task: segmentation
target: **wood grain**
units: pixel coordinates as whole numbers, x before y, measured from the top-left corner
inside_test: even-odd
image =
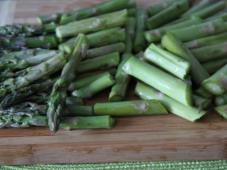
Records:
[[[119,119],[116,128],[109,130],[81,130],[69,132],[67,131],[60,131],[56,134],[52,134],[45,128],[21,129],[8,129],[0,130],[0,164],[27,164],[50,163],[86,163],[136,161],[167,160],[208,160],[227,159],[227,122],[215,113],[209,113],[204,119],[196,123],[191,123],[184,120],[173,115],[165,116],[127,118]],[[73,8],[85,7],[100,2],[101,0],[38,0],[18,0],[13,2],[15,6],[14,11],[9,11],[5,13],[11,16],[9,22],[20,23],[26,22],[35,23],[35,16],[49,14]],[[139,2],[145,6],[155,1],[146,0]],[[0,3],[0,7],[7,1],[3,0]],[[97,100],[102,100],[105,98],[97,96]]]

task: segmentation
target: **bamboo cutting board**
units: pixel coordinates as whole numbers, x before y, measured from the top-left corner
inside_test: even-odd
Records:
[[[199,122],[195,123],[188,122],[171,114],[168,116],[142,117],[130,118],[120,118],[115,128],[110,130],[79,130],[70,132],[68,131],[60,131],[55,134],[51,134],[46,128],[20,129],[8,129],[0,130],[0,164],[27,164],[50,163],[86,163],[109,162],[169,160],[208,160],[227,159],[227,122],[215,113],[211,112]],[[89,6],[101,0],[16,0],[0,1],[0,24],[31,22],[29,23],[35,23],[34,17],[41,14],[48,14],[73,8],[77,8]],[[146,6],[152,2],[148,0],[139,1],[142,5]],[[97,97],[100,102],[106,98],[102,95]]]

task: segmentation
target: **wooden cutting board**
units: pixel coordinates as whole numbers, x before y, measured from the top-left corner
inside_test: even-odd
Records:
[[[200,121],[196,123],[188,122],[171,114],[168,116],[142,117],[130,118],[122,118],[117,121],[116,127],[110,130],[79,130],[70,132],[68,131],[60,131],[55,134],[51,134],[46,128],[20,129],[8,129],[0,130],[0,164],[27,164],[50,163],[86,163],[109,162],[140,161],[177,160],[208,160],[227,159],[227,122],[215,113],[211,112]],[[0,9],[1,23],[35,22],[34,17],[41,14],[48,14],[69,9],[89,6],[101,0],[30,0],[4,1],[0,1]],[[152,2],[148,0],[138,1],[145,6]],[[102,95],[96,98],[100,101],[105,100],[105,97]],[[8,17],[5,20],[3,16]]]

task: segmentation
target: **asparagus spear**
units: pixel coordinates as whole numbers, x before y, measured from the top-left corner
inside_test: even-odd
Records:
[[[224,11],[222,11],[218,13],[217,14],[210,17],[206,19],[206,21],[210,21],[221,18],[222,19],[225,21],[227,21],[227,13],[225,9]]]
[[[187,48],[183,45],[181,41],[179,41],[176,37],[169,33],[167,33],[162,39],[162,46],[164,47],[171,52],[179,56],[188,61],[191,65],[191,72],[193,81],[198,85],[199,85],[203,82],[202,81],[209,77],[209,75],[199,62]]]
[[[0,70],[2,70],[6,69],[14,71],[15,70],[19,70],[24,69],[29,67],[34,66],[41,63],[46,61],[52,58],[57,55],[58,52],[56,51],[47,51],[46,53],[42,54],[43,53],[34,56],[28,57],[30,56],[24,56],[23,55],[24,59],[20,59],[19,57],[6,58],[4,61],[3,57],[0,64]]]
[[[215,99],[215,105],[218,106],[224,105],[227,104],[227,93],[224,94],[220,96],[217,96]]]
[[[62,15],[60,20],[60,24],[66,24],[73,21],[91,17],[108,13],[124,9],[126,8],[135,7],[135,1],[133,0],[109,0],[107,1],[93,6],[88,8],[82,9],[75,11],[73,11],[68,14]]]
[[[56,28],[56,34],[58,38],[61,38],[73,36],[77,35],[79,33],[86,33],[98,31],[109,28],[116,27],[124,25],[127,19],[127,10],[124,10],[120,11],[103,15],[102,16],[94,17],[87,19],[70,23],[66,25],[60,26]]]
[[[195,49],[192,50],[192,52],[201,63],[208,62],[212,60],[221,59],[225,57],[226,55],[227,43],[225,42],[223,43],[212,45],[207,46]]]
[[[119,101],[123,99],[125,97],[128,85],[129,85],[130,79],[129,75],[126,74],[122,69],[122,68],[125,63],[131,56],[130,54],[124,54],[123,57],[123,59],[118,67],[117,72],[115,76],[116,83],[115,84],[112,88],[110,93],[109,96],[109,101]]]
[[[154,89],[153,88],[141,83],[137,83],[136,88],[136,94],[141,98],[145,100],[152,100],[152,99],[161,101],[168,110],[170,112],[185,119],[193,122],[199,119],[206,114],[205,113],[205,112],[193,107],[189,106],[187,106],[181,103]]]
[[[112,79],[114,78],[109,74],[111,73],[106,73],[104,74],[94,81],[92,82],[88,85],[80,89],[73,91],[72,94],[74,96],[82,98],[90,98],[99,92],[113,85],[116,82]]]
[[[110,44],[121,42],[124,42],[125,40],[125,31],[124,29],[116,28],[112,28],[110,29],[109,29],[101,31],[94,33],[92,33],[87,35],[87,40],[89,47],[99,47],[104,46]],[[74,42],[76,38],[76,37],[65,42],[60,45],[59,44],[59,49],[68,53],[71,53],[71,50]]]
[[[67,60],[67,59],[61,52],[54,57],[40,64],[33,67],[26,69],[28,70],[23,70],[23,75],[22,73],[19,77],[13,78],[8,79],[3,82],[1,82],[0,87],[0,96],[3,97],[8,93],[18,89],[29,85],[30,84],[31,84],[37,80],[41,79],[41,78],[52,74],[58,71],[63,67]]]
[[[211,105],[212,101],[211,99],[202,97],[194,94],[192,98],[193,98],[194,104],[197,108],[202,109],[200,110],[206,109]]]
[[[0,109],[0,128],[6,128],[10,127],[17,128],[21,128],[33,126],[46,126],[46,116],[40,116],[43,115],[45,112],[45,105],[44,107],[33,103],[26,102],[19,105],[17,105],[13,107],[11,107],[5,110]]]
[[[152,30],[146,31],[145,34],[146,40],[149,42],[159,42],[166,32],[172,30],[180,28],[189,27],[187,26],[196,25],[202,23],[202,20],[197,17],[193,17],[193,18],[186,20],[182,22],[176,24],[163,26],[163,27]]]
[[[71,83],[68,89],[69,91],[73,91],[77,89],[79,89],[83,87],[88,85],[104,75],[105,74],[109,73],[107,72],[100,72],[102,73],[98,73],[87,77],[82,77],[84,78],[77,79],[73,82]]]
[[[219,2],[212,4],[208,6],[203,9],[199,10],[198,11],[193,13],[192,15],[197,16],[203,19],[208,18],[210,16],[211,16],[224,9],[226,5],[226,2],[224,1],[219,1]]]
[[[214,60],[204,63],[203,66],[208,72],[208,73],[212,74],[214,73],[220,68],[227,64],[227,58],[222,58],[224,59],[220,59],[213,61]]]
[[[100,69],[105,69],[117,66],[119,64],[120,58],[119,53],[111,53],[107,55],[106,55],[91,59],[88,59],[82,62],[81,63],[78,69],[78,72],[86,72],[95,70]]]
[[[149,115],[153,115],[168,114],[168,113],[163,105],[159,102],[155,100],[139,100],[135,101],[128,101],[120,102],[100,103],[96,103],[94,106],[94,111],[95,115],[101,115],[120,116],[136,116]]]
[[[135,8],[132,8],[128,9],[128,16],[131,17],[135,17],[136,15],[137,9]]]
[[[160,2],[149,7],[147,11],[148,11],[149,16],[153,16],[159,13],[171,5],[177,1],[174,0],[163,0],[165,1],[160,1]]]
[[[67,97],[65,102],[66,106],[71,105],[83,105],[84,103],[82,99],[77,97]]]
[[[88,72],[82,73],[78,75],[78,79],[86,78],[91,76],[95,76],[95,75],[105,72],[109,72],[113,77],[116,73],[117,69],[115,68],[106,68],[108,69],[103,69],[102,71],[102,69],[94,71],[93,70],[90,72]]]
[[[219,106],[214,109],[224,118],[227,119],[227,105],[222,105],[224,106]]]
[[[1,108],[5,108],[22,102],[28,98],[26,97],[28,97],[38,92],[42,92],[48,90],[52,87],[53,83],[53,80],[48,80],[42,83],[37,84],[33,84],[27,87],[22,88],[14,92],[10,93],[5,96],[4,97],[1,101],[0,106]]]
[[[171,53],[160,48],[153,44],[151,44],[147,49],[144,54],[145,59],[146,59],[151,62],[162,68],[172,74],[181,79],[185,79],[188,74],[188,73],[190,70],[190,64],[185,60]]]
[[[135,27],[136,23],[134,18],[130,17],[132,18],[128,18],[127,24],[126,27],[126,31],[125,46],[125,53],[132,53],[133,48],[133,44],[135,36]]]
[[[193,25],[189,27],[181,28],[169,31],[170,32],[179,39],[184,42],[191,41],[200,38],[205,37],[216,34],[224,32],[227,30],[227,24],[221,19],[216,19],[218,20],[211,21],[196,25]]]
[[[153,16],[147,20],[147,28],[149,29],[153,29],[163,25],[177,18],[186,11],[189,7],[188,1],[187,0],[183,0],[176,3],[174,3],[165,9],[163,10],[159,13]]]
[[[161,91],[165,94],[173,98],[186,105],[191,105],[191,89],[189,85],[183,81],[172,76],[154,66],[148,64],[134,57],[130,57],[127,61],[122,67],[125,72],[130,75],[137,78],[138,79]]]
[[[48,102],[48,108],[47,112],[49,129],[52,131],[56,131],[58,128],[60,121],[61,116],[62,118],[62,110],[64,107],[64,99],[65,101],[67,95],[66,92],[69,85],[76,75],[75,75],[81,59],[85,56],[86,46],[86,40],[85,35],[79,33],[78,38],[75,42],[75,48],[69,60],[65,65],[63,69],[60,77],[55,83],[52,90],[49,101]]]
[[[218,44],[216,43],[222,43],[226,41],[227,39],[227,33],[225,32],[217,35],[215,35],[206,37],[190,41],[190,42],[185,43],[186,46],[191,49],[195,48],[199,48],[205,46]]]
[[[205,8],[210,5],[213,1],[214,0],[202,0],[200,1],[196,4],[190,9],[181,16],[184,17],[188,17],[195,13],[196,12],[197,12]]]
[[[58,14],[54,14],[46,16],[41,16],[37,17],[37,22],[40,24],[38,25],[42,25],[47,24],[52,22],[57,23],[58,23],[59,17],[60,19],[60,14],[56,13]]]
[[[97,48],[89,49],[87,52],[87,53],[86,57],[89,58],[93,58],[109,54],[109,53],[113,53],[117,52],[120,53],[124,52],[126,47],[124,43],[116,43],[114,44],[108,45]]]
[[[113,127],[114,123],[114,119],[109,116],[91,116],[89,117],[68,117],[63,119],[60,125],[60,128],[63,129],[67,130],[84,129],[104,129],[108,129],[112,127]]]
[[[220,95],[224,94],[227,90],[227,84],[226,86],[227,78],[227,65],[225,65],[225,66],[218,70],[217,72],[207,79],[203,81],[202,86],[212,94],[215,95]]]
[[[137,9],[136,20],[136,31],[134,45],[134,50],[135,52],[139,52],[143,50],[144,50],[146,44],[145,39],[143,33],[145,29],[145,25],[147,17],[146,10],[141,8],[139,8]]]

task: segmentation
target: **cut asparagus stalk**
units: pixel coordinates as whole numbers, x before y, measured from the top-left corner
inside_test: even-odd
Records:
[[[103,69],[102,71],[102,69],[95,71],[91,70],[93,71],[89,72],[82,73],[78,75],[78,79],[80,79],[92,76],[105,72],[109,72],[113,77],[116,73],[117,69],[115,68],[109,68],[107,69]]]
[[[125,46],[125,53],[130,53],[128,54],[132,53],[133,48],[133,44],[135,36],[135,29],[136,23],[135,19],[131,17],[132,18],[128,18],[127,24],[126,27],[126,37],[125,41],[126,39]]]
[[[89,34],[86,36],[89,47],[99,47],[120,42],[124,42],[125,40],[125,31],[124,29],[116,28],[111,28],[113,29],[109,29],[101,31],[94,33]],[[70,54],[72,51],[72,47],[76,38],[76,37],[65,42],[60,45],[59,44],[59,49],[66,52]]]
[[[42,54],[43,53],[33,56],[24,56],[23,55],[24,59],[21,59],[17,57],[10,58],[6,58],[6,60],[1,59],[3,60],[2,61],[0,65],[0,70],[6,69],[9,70],[13,71],[16,70],[21,70],[29,67],[34,66],[41,63],[46,61],[52,58],[57,55],[58,52],[56,51],[47,51],[46,53]]]
[[[204,63],[203,66],[208,72],[208,73],[212,74],[219,70],[220,68],[227,64],[227,58],[222,58],[224,59],[219,59],[217,60]]]
[[[181,28],[169,31],[170,32],[179,39],[184,42],[191,41],[200,38],[205,37],[216,34],[224,32],[227,30],[227,24],[221,19],[216,19],[218,20],[211,21],[204,23],[196,25],[193,25],[189,27]]]
[[[40,16],[37,18],[37,22],[40,24],[38,25],[42,25],[47,24],[52,22],[57,23],[60,17],[60,14],[51,14],[53,15],[44,16]]]
[[[61,73],[61,75],[55,83],[52,90],[49,101],[48,102],[48,111],[47,109],[48,123],[49,129],[52,131],[56,131],[58,128],[62,115],[62,111],[64,107],[64,102],[67,96],[66,92],[68,87],[72,80],[74,80],[76,76],[76,71],[79,65],[81,59],[85,56],[86,50],[86,39],[84,35],[79,33],[77,41],[75,41],[75,48],[69,60],[65,65]]]
[[[24,101],[30,96],[38,92],[43,92],[50,89],[52,86],[54,82],[53,80],[48,80],[42,83],[37,84],[33,84],[27,87],[22,88],[14,92],[8,94],[3,98],[1,100],[0,106],[1,108],[5,108],[13,105],[18,104]]]
[[[222,33],[220,34],[211,36],[198,39],[194,40],[191,41],[186,43],[185,45],[189,48],[191,48],[189,49],[204,47],[202,46],[214,45],[218,43],[222,43],[226,41],[227,39],[227,33]]]
[[[117,72],[115,76],[116,83],[115,84],[112,88],[110,93],[109,96],[109,101],[121,101],[125,97],[128,85],[129,85],[130,79],[129,75],[126,74],[122,69],[122,68],[125,63],[131,56],[130,54],[124,54],[123,57],[123,59],[118,67]]]
[[[128,101],[120,102],[100,103],[96,103],[94,106],[94,114],[97,115],[103,115],[118,116],[116,117],[123,116],[134,116],[157,115],[168,114],[167,110],[165,108],[159,101],[153,100],[137,100],[135,101]]]
[[[110,0],[103,3],[98,4],[88,8],[82,9],[75,11],[69,13],[71,14],[65,15],[63,14],[61,17],[60,24],[66,24],[73,21],[78,20],[79,20],[91,17],[108,13],[116,11],[121,10],[135,6],[135,1],[133,0]]]
[[[167,109],[168,111],[189,121],[191,121],[193,122],[199,119],[205,115],[205,111],[202,111],[196,108],[189,106],[187,106],[171,98],[166,95],[161,93],[162,92],[157,91],[154,89],[153,88],[141,83],[137,83],[136,88],[136,94],[141,98],[145,100],[152,100],[152,99],[161,101]]]
[[[162,40],[162,46],[169,50],[171,52],[179,56],[188,61],[191,65],[191,72],[193,81],[199,86],[202,82],[204,80],[208,78],[209,76],[208,72],[204,69],[197,59],[193,55],[182,43],[182,42],[177,39],[176,37],[169,33],[165,35]]]
[[[225,93],[225,94],[221,96],[217,96],[215,99],[215,105],[218,106],[224,105],[227,104],[227,93]]]
[[[87,52],[87,53],[86,57],[89,58],[93,58],[109,54],[110,53],[119,52],[117,53],[122,53],[124,52],[126,47],[124,43],[116,43],[114,44],[108,45],[97,48],[89,49]]]
[[[54,33],[56,29],[57,25],[55,22],[52,22],[42,25],[41,26],[44,32],[49,33]]]
[[[105,69],[113,67],[115,67],[119,64],[120,60],[120,58],[119,53],[112,53],[110,54],[95,58],[86,60],[82,62],[81,63],[78,69],[78,72],[86,72],[95,70],[100,69]]]
[[[212,100],[208,98],[204,98],[200,96],[194,94],[192,98],[193,98],[194,104],[197,108],[202,109],[200,110],[206,109],[211,105],[212,101]]]
[[[225,2],[226,1],[220,1],[216,3],[215,3],[204,8],[193,13],[192,15],[197,16],[203,19],[208,18],[208,17],[213,15],[224,9],[226,5]]]
[[[68,89],[69,91],[73,91],[77,89],[79,89],[83,87],[88,85],[97,79],[101,77],[105,74],[109,72],[102,72],[100,73],[99,73],[86,77],[80,79],[76,79],[75,81],[71,83]]]
[[[215,109],[223,118],[227,119],[227,105],[223,105],[223,106],[216,107]]]
[[[66,25],[60,26],[56,28],[56,33],[57,37],[62,38],[73,36],[74,36],[80,33],[86,33],[99,31],[101,30],[124,25],[127,19],[127,10],[124,10],[120,11],[103,15],[102,16],[94,17],[87,19],[70,23]]]
[[[190,70],[190,64],[185,60],[171,53],[160,48],[153,44],[151,44],[147,49],[144,54],[145,59],[153,63],[179,78],[184,80]]]
[[[159,13],[163,10],[171,5],[177,1],[173,0],[164,0],[166,1],[161,1],[158,3],[153,5],[148,8],[148,12],[149,16],[153,16]]]
[[[83,98],[90,98],[99,92],[113,85],[116,82],[112,79],[114,78],[108,73],[106,73],[100,77],[99,78],[88,85],[80,89],[73,91],[72,94],[73,96]]]
[[[195,49],[192,50],[192,52],[201,63],[208,62],[212,60],[221,59],[226,57],[226,55],[227,43],[225,42],[223,43],[217,44],[203,47]]]
[[[148,31],[145,32],[145,36],[147,41],[150,42],[159,42],[166,32],[172,30],[180,28],[189,27],[187,26],[196,25],[202,23],[202,20],[197,17],[194,17],[192,18],[176,24],[164,26],[163,27]]]
[[[163,10],[159,13],[153,16],[147,20],[147,28],[149,29],[153,29],[163,25],[177,18],[186,11],[189,7],[188,1],[187,0],[183,0],[176,3],[174,3],[165,9]]]
[[[64,112],[64,116],[91,116],[95,115],[93,113],[93,108],[92,106],[88,106],[80,105],[73,103],[75,104],[68,104],[68,105],[66,104]]]
[[[62,54],[64,53],[59,53],[59,54],[52,58],[40,64],[33,67],[29,68],[23,72],[23,74],[18,77],[8,79],[1,83],[0,88],[0,96],[2,97],[8,93],[20,88],[27,86],[38,80],[44,77],[52,74],[60,70],[64,65],[67,61],[67,57]]]
[[[190,9],[181,16],[184,17],[188,17],[195,13],[196,12],[197,12],[205,8],[211,4],[212,2],[212,0],[202,0],[200,1],[196,4]]]
[[[145,30],[145,25],[147,17],[146,10],[141,8],[139,8],[137,9],[136,20],[136,31],[134,45],[134,50],[135,52],[139,52],[143,50],[144,50],[146,43],[143,33]]]
[[[125,72],[130,75],[142,81],[159,90],[165,94],[173,98],[186,105],[191,105],[191,89],[189,85],[183,81],[172,76],[154,66],[148,64],[134,57],[130,57],[122,67]]]
[[[210,77],[207,79],[203,81],[202,86],[208,91],[212,94],[217,96],[220,95],[224,94],[227,90],[227,65],[226,65],[223,67]]]
[[[109,116],[93,116],[89,117],[69,117],[65,118],[61,121],[60,128],[61,129],[69,130],[84,129],[108,129],[112,127],[113,127],[114,123],[114,119]]]

